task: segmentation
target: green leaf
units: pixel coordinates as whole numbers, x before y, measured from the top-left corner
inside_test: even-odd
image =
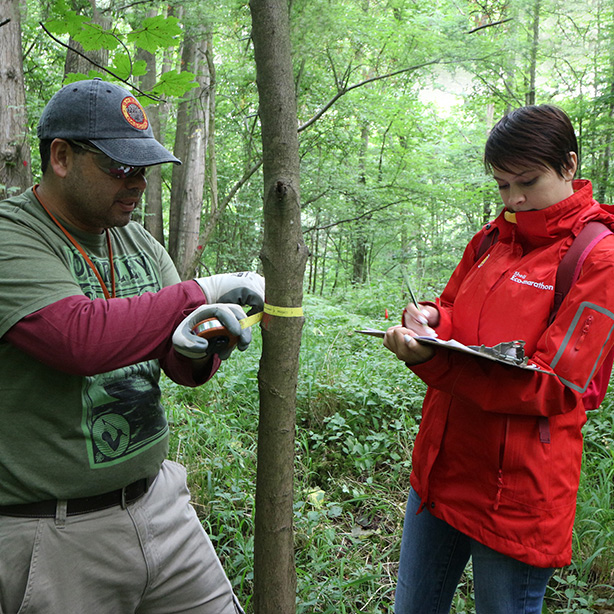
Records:
[[[174,96],[172,97],[181,97],[190,89],[198,87],[198,83],[196,83],[194,74],[187,71],[179,72],[174,69],[163,74],[157,84],[153,87],[153,92],[162,97]]]
[[[327,514],[329,518],[335,518],[340,517],[343,511],[341,506],[333,504],[329,504],[328,506],[328,510]]]
[[[104,80],[108,80],[108,74],[104,72],[93,69],[92,69],[88,71],[88,76],[85,78],[89,79],[100,78]]]
[[[89,70],[87,75],[83,73],[68,73],[65,78],[63,83],[66,85],[77,82],[83,80],[88,80],[96,78],[99,78],[104,80],[108,80],[108,73],[92,69],[93,70]]]
[[[129,79],[131,77],[141,76],[147,73],[147,64],[144,60],[140,60],[132,62],[130,60],[130,55],[124,53],[114,55],[112,71],[119,77],[125,80]]]
[[[116,48],[119,43],[115,35],[110,32],[105,30],[99,25],[91,23],[85,23],[81,30],[73,35],[73,38],[80,43],[85,51],[104,49],[112,50]]]
[[[68,34],[72,36],[80,31],[83,26],[89,19],[88,17],[79,15],[68,6],[66,0],[57,0],[53,6],[50,14],[54,15],[56,19],[51,19],[45,23],[45,27],[51,32],[55,34]]]
[[[82,29],[84,24],[89,21],[87,17],[77,15],[74,11],[66,11],[60,18],[47,21],[44,26],[51,32],[58,35],[67,34],[74,38]]]
[[[147,68],[147,62],[144,60],[139,60],[134,62],[133,63],[133,70],[132,72],[133,76],[142,76],[146,74],[148,69]]]
[[[128,40],[135,43],[139,47],[154,54],[158,48],[166,48],[177,45],[177,38],[182,32],[178,24],[179,20],[175,17],[165,17],[160,15],[153,17],[147,18],[143,20],[141,28],[128,34]]]
[[[80,81],[93,78],[83,73],[68,73],[64,81],[64,85],[66,85]],[[102,76],[100,73],[94,76]]]

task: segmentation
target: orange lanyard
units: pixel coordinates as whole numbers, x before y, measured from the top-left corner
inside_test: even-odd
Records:
[[[100,284],[106,299],[112,298],[116,298],[116,293],[115,274],[113,262],[113,253],[111,239],[109,230],[105,228],[109,257],[111,281],[111,294],[109,291],[100,273],[82,247],[63,225],[54,216],[45,205],[37,194],[37,186],[33,186],[33,193],[42,207],[53,221],[61,230],[83,257],[97,278]]]

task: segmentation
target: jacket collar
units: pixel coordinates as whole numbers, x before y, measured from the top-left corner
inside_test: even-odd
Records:
[[[495,221],[500,233],[500,240],[508,242],[519,241],[525,249],[547,244],[566,236],[577,233],[589,220],[605,218],[611,222],[612,218],[593,198],[591,181],[585,180],[577,180],[573,182],[574,194],[560,202],[541,210],[517,212],[513,222],[513,216],[505,215],[505,210],[501,211]]]

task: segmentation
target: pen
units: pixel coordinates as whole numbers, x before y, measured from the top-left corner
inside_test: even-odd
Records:
[[[421,315],[417,319],[418,322],[427,329],[430,335],[436,337],[438,333],[436,333],[429,328],[428,321],[424,315],[422,310],[418,303],[409,281],[409,277],[404,269],[402,268],[402,273],[412,301],[414,305]],[[407,337],[404,341],[408,342]]]
[[[412,301],[414,305],[417,309],[420,309],[417,301],[411,286],[408,275],[404,269],[402,269],[402,273],[405,283],[407,287]]]

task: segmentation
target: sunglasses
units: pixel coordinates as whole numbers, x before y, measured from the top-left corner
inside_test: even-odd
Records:
[[[133,177],[144,172],[148,168],[144,166],[136,166],[124,164],[114,160],[92,145],[84,142],[67,139],[70,144],[91,153],[95,154],[95,162],[99,169],[108,175],[117,179],[125,179]]]

